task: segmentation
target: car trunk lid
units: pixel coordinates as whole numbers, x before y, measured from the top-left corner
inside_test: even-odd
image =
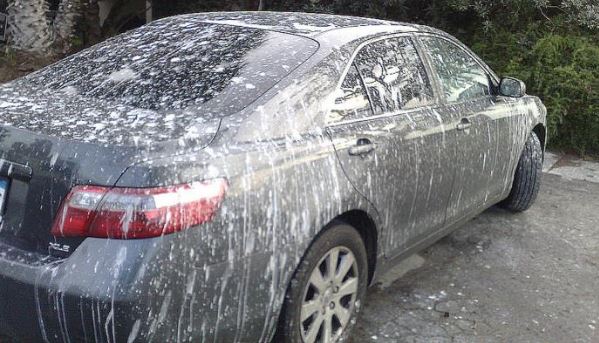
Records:
[[[142,114],[134,109],[107,103],[100,103],[92,99],[86,102],[81,99],[71,101],[56,100],[54,96],[29,93],[11,88],[0,88],[0,196],[1,213],[0,242],[42,256],[67,256],[81,243],[82,238],[55,238],[50,233],[53,221],[62,201],[75,185],[114,186],[124,171],[129,167],[142,161],[172,155],[207,146],[217,132],[220,119],[199,121],[186,128],[174,126],[165,127],[164,113]],[[93,111],[94,115],[79,115]],[[132,111],[136,118],[128,118]]]
[[[58,243],[50,234],[53,220],[62,200],[75,184],[95,184],[109,186],[114,184],[122,173],[132,161],[132,153],[126,149],[62,140],[10,127],[1,127],[0,132],[0,201],[3,205],[0,227],[0,241],[23,250],[44,254],[50,254],[50,243]],[[67,246],[76,246],[78,241],[60,243]],[[68,253],[72,249],[66,249]]]

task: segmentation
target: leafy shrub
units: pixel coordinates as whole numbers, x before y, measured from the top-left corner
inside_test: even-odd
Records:
[[[548,110],[548,132],[550,145],[557,148],[572,149],[582,155],[589,153],[599,153],[599,43],[579,33],[553,33],[545,31],[535,32],[531,30],[526,33],[498,32],[486,39],[474,38],[477,42],[473,44],[473,49],[478,52],[501,74],[520,78],[526,82],[529,93],[539,96],[544,102]]]
[[[599,44],[579,36],[565,36],[549,34],[538,41],[531,52],[530,61],[532,68],[530,80],[531,87],[543,98],[549,110],[548,115],[550,134],[556,141],[557,146],[574,148],[581,154],[588,152],[595,153],[599,152]]]

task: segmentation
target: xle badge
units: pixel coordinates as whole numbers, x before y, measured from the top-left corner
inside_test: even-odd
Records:
[[[49,244],[49,250],[52,251],[56,251],[64,253],[69,253],[70,251],[70,247],[69,245],[51,242]]]

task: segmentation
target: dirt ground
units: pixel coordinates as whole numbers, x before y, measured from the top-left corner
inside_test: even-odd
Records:
[[[490,209],[457,231],[406,262],[416,268],[396,280],[370,288],[364,310],[358,322],[354,342],[599,342],[599,183],[571,180],[546,173],[537,203],[526,213],[512,214],[497,208]],[[398,270],[405,270],[407,266],[399,266]]]

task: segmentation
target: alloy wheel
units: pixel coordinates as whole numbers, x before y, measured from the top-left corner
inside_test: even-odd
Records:
[[[303,343],[331,343],[336,341],[341,335],[351,319],[358,293],[359,277],[359,272],[355,256],[347,247],[339,246],[328,251],[321,259],[312,271],[304,292],[300,316],[300,327]]]

